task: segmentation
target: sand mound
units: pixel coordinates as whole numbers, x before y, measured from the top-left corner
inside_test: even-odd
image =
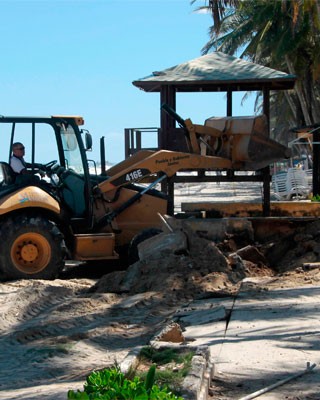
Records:
[[[148,254],[152,254],[147,258],[137,262],[129,267],[126,271],[114,272],[103,277],[93,286],[92,291],[103,293],[110,292],[134,294],[151,291],[160,292],[168,296],[173,295],[185,298],[197,298],[212,295],[216,292],[227,291],[228,293],[236,291],[242,280],[248,276],[269,276],[273,275],[273,270],[266,265],[266,261],[261,253],[253,246],[246,246],[246,251],[230,252],[230,247],[221,242],[222,251],[213,241],[203,238],[192,232],[183,232],[187,237],[187,246],[182,252],[180,242],[178,255],[174,250],[174,243],[170,243],[169,248],[156,252],[149,251],[153,244],[152,239],[148,239]],[[229,238],[228,242],[232,242],[232,247],[235,248],[235,238]],[[260,260],[255,260],[256,256],[260,254]]]

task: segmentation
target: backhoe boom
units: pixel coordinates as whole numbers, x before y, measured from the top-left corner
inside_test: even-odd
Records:
[[[98,187],[103,194],[113,190],[118,187],[125,185],[131,182],[139,182],[144,178],[154,174],[161,173],[165,174],[167,177],[171,177],[181,170],[193,170],[204,169],[208,170],[215,169],[229,169],[233,167],[231,161],[225,158],[180,152],[164,150],[154,152],[150,151],[148,153],[144,152],[145,157],[141,159],[137,155],[138,159],[133,156],[133,157],[126,159],[126,167],[98,185]]]

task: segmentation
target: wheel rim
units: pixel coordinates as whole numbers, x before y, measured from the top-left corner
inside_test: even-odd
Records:
[[[49,243],[47,239],[42,235],[34,232],[24,234],[20,235],[14,242],[11,249],[11,259],[16,268],[20,271],[26,274],[34,274],[39,272],[46,268],[51,258],[51,248]]]

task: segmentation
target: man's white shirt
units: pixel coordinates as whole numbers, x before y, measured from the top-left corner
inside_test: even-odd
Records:
[[[12,166],[13,171],[19,174],[22,170],[26,168],[25,163],[24,165],[24,160],[22,160],[19,158],[15,156],[11,156],[10,162],[11,168]]]

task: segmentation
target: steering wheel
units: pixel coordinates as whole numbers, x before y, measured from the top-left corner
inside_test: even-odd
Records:
[[[57,164],[57,160],[52,160],[54,161],[51,161],[43,165],[44,169],[45,167],[46,172],[51,172],[53,166]]]

